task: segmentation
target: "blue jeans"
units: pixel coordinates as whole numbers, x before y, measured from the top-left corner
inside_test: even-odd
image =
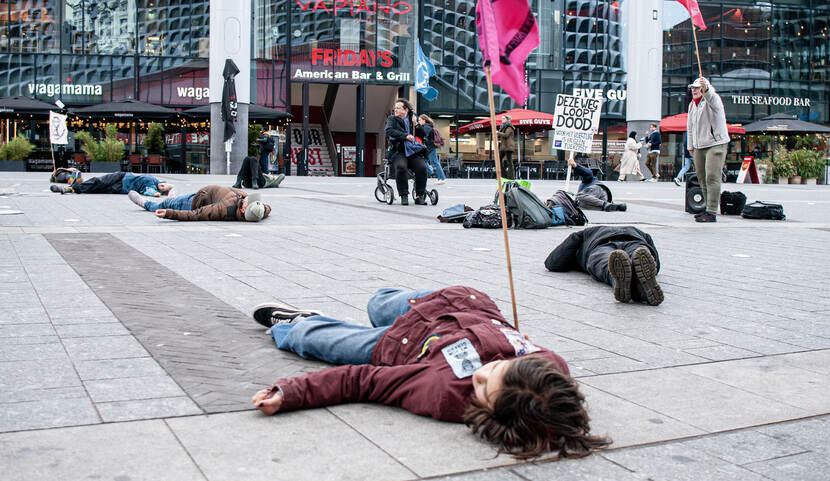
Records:
[[[684,180],[684,176],[688,171],[690,168],[693,161],[693,157],[685,157],[684,160],[683,167],[678,173],[675,178],[679,180],[679,181],[683,181]]]
[[[271,335],[279,349],[295,353],[306,359],[315,359],[334,364],[369,364],[374,346],[380,338],[398,317],[406,313],[410,308],[409,300],[425,296],[433,292],[433,290],[407,291],[385,288],[374,293],[368,302],[367,310],[372,327],[361,326],[322,316],[312,316],[291,324],[276,325],[271,328]]]
[[[144,206],[146,210],[154,212],[161,209],[182,210],[191,210],[192,200],[196,193],[192,193],[173,197],[166,197],[162,202],[145,201]]]
[[[446,176],[443,170],[435,150],[432,150],[428,156],[428,163],[432,168],[435,172],[438,180],[445,180]]]

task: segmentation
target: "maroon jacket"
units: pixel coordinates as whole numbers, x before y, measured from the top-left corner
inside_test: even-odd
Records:
[[[528,342],[505,321],[494,302],[487,295],[471,288],[457,286],[440,290],[422,298],[410,300],[411,309],[394,323],[379,340],[372,352],[372,364],[340,366],[276,381],[272,387],[282,389],[284,398],[280,411],[319,407],[347,402],[373,402],[402,407],[413,413],[447,421],[460,422],[473,394],[472,372],[480,366],[494,360],[509,359],[535,351],[554,360],[565,374],[569,374],[567,363],[557,354]]]

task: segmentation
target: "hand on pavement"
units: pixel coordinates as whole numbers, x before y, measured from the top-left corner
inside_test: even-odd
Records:
[[[165,217],[166,209],[160,209],[155,211],[155,215],[160,218],[164,218]]]
[[[259,391],[253,396],[252,401],[255,407],[264,413],[269,415],[273,415],[280,409],[283,399],[283,394],[278,390],[264,389]]]

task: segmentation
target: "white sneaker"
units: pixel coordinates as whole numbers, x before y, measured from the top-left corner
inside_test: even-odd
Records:
[[[654,177],[647,179],[648,182],[657,182],[657,179]]]
[[[444,180],[439,180],[434,183],[437,185],[442,185],[446,183],[446,181]]]

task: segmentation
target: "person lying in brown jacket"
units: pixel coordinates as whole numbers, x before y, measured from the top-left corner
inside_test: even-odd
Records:
[[[261,201],[258,193],[249,195],[244,190],[216,185],[210,185],[202,188],[197,192],[168,198],[160,202],[146,201],[135,191],[130,191],[128,195],[131,201],[145,209],[154,212],[157,217],[162,218],[186,221],[247,221],[256,222],[268,216],[271,210],[269,205]]]

